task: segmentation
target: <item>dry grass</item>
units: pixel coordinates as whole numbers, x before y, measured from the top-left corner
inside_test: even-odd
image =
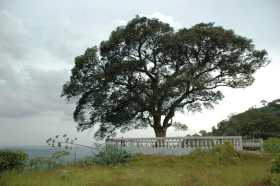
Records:
[[[210,154],[194,153],[193,155],[185,156],[151,156],[137,155],[129,164],[114,166],[102,166],[82,167],[78,165],[69,166],[51,171],[34,171],[14,172],[16,171],[7,172],[0,177],[0,185],[3,186],[250,186],[266,186],[257,184],[262,182],[264,177],[269,175],[270,161],[268,157],[260,155],[249,154],[240,154],[240,160],[228,163],[227,160],[223,161],[218,160]]]

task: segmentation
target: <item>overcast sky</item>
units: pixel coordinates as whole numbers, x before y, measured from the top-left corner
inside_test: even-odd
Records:
[[[224,89],[225,98],[212,110],[205,110],[200,113],[185,113],[176,114],[176,119],[187,124],[190,129],[186,132],[176,132],[172,130],[167,131],[168,136],[184,135],[188,133],[193,133],[203,129],[209,130],[220,121],[227,118],[230,114],[244,111],[254,105],[258,105],[261,100],[271,101],[280,97],[280,22],[280,0],[274,0],[192,0],[153,1],[147,0],[136,1],[126,0],[84,0],[78,1],[62,0],[58,1],[52,0],[45,1],[31,0],[0,0],[0,145],[44,145],[47,138],[54,135],[66,133],[73,137],[77,136],[81,143],[88,144],[93,142],[93,130],[80,133],[76,133],[76,125],[72,119],[72,113],[74,106],[65,102],[60,96],[62,85],[69,77],[70,70],[73,66],[74,57],[83,53],[86,48],[97,44],[101,41],[107,39],[110,33],[116,26],[124,24],[138,14],[157,18],[169,23],[176,28],[188,27],[201,22],[213,22],[228,29],[233,29],[237,34],[252,38],[258,49],[267,49],[271,63],[255,74],[256,81],[249,88],[236,90]],[[132,131],[118,136],[134,136],[132,137],[154,136],[153,130],[149,129]]]

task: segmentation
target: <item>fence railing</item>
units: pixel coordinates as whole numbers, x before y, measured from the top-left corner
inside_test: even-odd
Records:
[[[258,150],[263,151],[263,139],[259,138],[260,139],[242,139],[243,149],[246,150]]]
[[[235,149],[239,151],[243,149],[242,138],[241,136],[191,136],[187,137],[177,137],[155,138],[110,138],[106,140],[106,145],[109,145],[117,147],[124,147],[128,149],[133,152],[140,153],[152,154],[156,153],[173,154],[185,154],[190,152],[196,149],[210,149],[219,144],[223,144],[227,142],[231,143]]]

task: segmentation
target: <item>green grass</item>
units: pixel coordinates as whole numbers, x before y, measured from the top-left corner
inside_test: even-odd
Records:
[[[160,156],[136,155],[128,164],[113,166],[99,166],[95,165],[90,167],[82,167],[78,165],[73,165],[60,168],[50,171],[11,171],[3,173],[0,177],[0,185],[3,186],[244,186],[260,186],[252,183],[257,183],[265,177],[269,175],[270,166],[271,162],[269,157],[263,155],[245,154],[239,155],[239,160],[235,161],[231,161],[220,159],[209,153],[202,153],[198,152],[187,156]]]

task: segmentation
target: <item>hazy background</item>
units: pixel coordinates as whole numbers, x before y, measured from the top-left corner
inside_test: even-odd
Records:
[[[138,1],[121,0],[117,1],[91,0],[72,1],[68,0],[61,1],[50,0],[46,1],[28,0],[0,0],[0,145],[43,145],[48,137],[66,133],[73,137],[78,136],[80,143],[89,144],[93,142],[93,129],[80,134],[76,132],[76,125],[72,119],[73,104],[67,104],[60,96],[62,84],[69,78],[70,70],[73,66],[74,57],[83,53],[86,48],[98,44],[102,40],[107,39],[110,33],[116,26],[124,24],[138,14],[157,18],[169,23],[176,28],[188,27],[201,22],[213,22],[226,28],[232,29],[238,34],[251,38],[259,49],[265,48],[268,52],[272,63],[255,74],[256,81],[250,88],[236,90],[224,89],[225,98],[212,110],[205,110],[201,113],[183,113],[176,114],[176,119],[189,125],[189,131],[177,133],[169,128],[167,135],[174,136],[197,132],[202,129],[210,130],[212,126],[232,113],[241,112],[254,105],[258,105],[261,100],[271,101],[280,97],[279,75],[280,71],[280,0],[236,0],[232,1],[218,0],[176,0],[168,1],[158,0],[150,1],[146,0]],[[132,131],[118,136],[138,137],[154,135],[152,129]]]

